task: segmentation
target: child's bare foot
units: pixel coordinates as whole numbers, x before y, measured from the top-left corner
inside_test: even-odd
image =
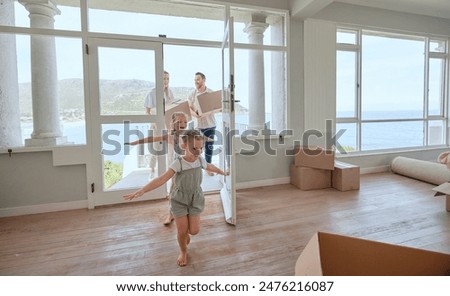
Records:
[[[177,263],[180,266],[186,266],[187,262],[187,252],[185,251],[181,251],[180,255],[178,256]]]
[[[186,243],[186,245],[189,245],[191,239],[189,234],[187,234]]]
[[[172,221],[174,221],[174,217],[170,214],[171,215],[168,215],[164,221],[164,225],[166,226],[171,224]]]

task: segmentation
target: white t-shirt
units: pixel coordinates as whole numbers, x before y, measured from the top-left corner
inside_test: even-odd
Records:
[[[206,160],[203,156],[199,156],[198,159],[193,162],[189,162],[184,159],[184,157],[181,157],[181,163],[183,170],[186,170],[201,167],[206,170],[207,164]],[[181,172],[180,160],[177,157],[172,163],[169,167],[169,168],[173,170],[177,173],[177,172]]]
[[[201,129],[214,127],[216,126],[216,122],[215,117],[213,113],[209,113],[211,114],[204,115],[198,118],[195,118],[197,123],[196,126],[197,128],[201,128]],[[208,88],[206,88],[204,92],[200,92],[196,89],[190,94],[188,98],[188,102],[190,107],[194,106],[194,102],[197,96],[201,94],[206,93],[212,92],[212,90]]]
[[[153,109],[156,107],[156,90],[154,87],[147,95],[145,99],[144,106],[144,107],[151,108],[151,113],[156,115],[155,111],[157,110]],[[165,106],[172,104],[174,100],[174,96],[170,88],[168,88],[167,92],[164,92],[164,100]]]

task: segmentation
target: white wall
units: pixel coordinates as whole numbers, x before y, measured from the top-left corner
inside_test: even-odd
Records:
[[[336,114],[336,27],[334,23],[323,21],[307,19],[304,23],[304,69],[304,119],[305,131],[310,131],[319,132],[322,136],[317,138],[316,134],[308,138],[308,143],[301,143],[310,146],[312,145],[324,148],[329,148],[326,139],[334,134],[334,128],[331,130],[327,130],[326,121],[331,121],[330,126],[334,127]]]
[[[41,152],[12,153],[11,157],[7,154],[0,154],[0,217],[5,212],[26,214],[28,212],[20,212],[20,207],[45,205],[57,203],[68,203],[72,204],[77,202],[81,205],[87,205],[87,196],[86,165],[54,166],[51,151]]]

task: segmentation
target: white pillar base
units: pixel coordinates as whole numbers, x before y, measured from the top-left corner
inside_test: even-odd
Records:
[[[61,137],[41,138],[35,138],[25,139],[25,146],[29,147],[46,146],[55,146],[64,144],[68,144],[67,137],[65,136],[59,136]]]
[[[248,128],[248,130],[257,131],[258,131],[258,132],[261,136],[261,131],[266,129],[265,126],[266,125],[249,125]]]

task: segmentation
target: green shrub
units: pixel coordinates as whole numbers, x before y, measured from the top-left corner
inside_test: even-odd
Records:
[[[104,179],[105,189],[107,189],[122,179],[123,169],[123,165],[119,163],[115,163],[111,161],[107,160],[104,163]]]

